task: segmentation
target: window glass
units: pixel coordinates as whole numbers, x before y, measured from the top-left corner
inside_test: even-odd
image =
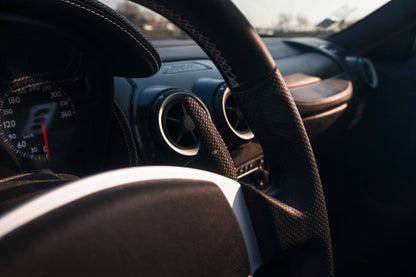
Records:
[[[321,37],[330,35],[346,28],[352,24],[363,18],[388,2],[387,0],[277,0],[232,0],[245,15],[261,36],[280,37],[309,36]],[[123,15],[139,28],[139,30],[152,40],[163,39],[178,39],[189,38],[176,26],[163,17],[135,3],[124,0],[100,0]]]

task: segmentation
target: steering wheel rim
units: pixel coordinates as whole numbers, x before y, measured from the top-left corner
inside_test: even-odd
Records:
[[[269,52],[251,25],[234,4],[229,0],[194,1],[190,0],[131,0],[159,13],[176,24],[195,40],[214,62],[229,87],[235,96],[250,127],[263,148],[273,179],[272,193],[267,195],[248,186],[242,187],[256,233],[264,263],[269,265],[282,260],[282,256],[290,255],[301,267],[290,270],[297,276],[333,276],[333,261],[329,227],[324,195],[316,162],[304,125],[293,99]]]
[[[264,149],[266,161],[270,167],[274,183],[272,193],[267,195],[246,185],[242,188],[256,234],[265,267],[277,264],[287,257],[294,260],[295,267],[290,269],[295,276],[333,276],[332,254],[327,215],[322,187],[310,143],[295,104],[271,56],[250,24],[230,0],[215,0],[203,1],[181,0],[133,0],[163,15],[182,28],[204,49],[216,65],[235,96],[251,129]],[[76,7],[76,3],[64,0],[50,2],[71,4]],[[87,15],[90,10],[82,7]],[[94,0],[84,1],[98,3]],[[159,63],[155,60],[154,67]]]

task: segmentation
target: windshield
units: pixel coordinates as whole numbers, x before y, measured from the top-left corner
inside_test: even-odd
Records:
[[[389,1],[389,0],[278,0],[232,0],[245,15],[261,36],[282,37],[306,36],[323,37],[341,31],[374,11]],[[189,38],[180,29],[166,19],[143,7],[125,0],[100,0],[126,17],[134,24],[150,39],[172,39]]]

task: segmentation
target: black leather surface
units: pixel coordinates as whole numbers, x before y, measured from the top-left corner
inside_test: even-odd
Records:
[[[150,76],[154,74],[159,70],[161,61],[159,56],[156,51],[147,40],[132,24],[120,15],[99,2],[94,0],[48,0],[36,1],[36,6],[32,0],[21,0],[5,1],[0,1],[0,17],[4,16],[11,20],[32,20],[52,25],[94,43],[107,55],[103,58],[108,60],[112,74],[121,76],[142,77]]]
[[[46,214],[0,239],[0,276],[142,276],[249,276],[249,265],[244,240],[233,212],[220,189],[214,183],[184,180],[157,180],[124,185],[97,193],[71,203]]]
[[[0,214],[2,214],[9,210],[30,199],[45,192],[46,191],[60,186],[71,181],[78,179],[78,177],[67,174],[56,174],[49,170],[42,170],[38,171],[28,172],[21,174],[12,176],[0,180]]]
[[[297,110],[296,105],[282,79],[281,75],[277,71],[265,81],[249,90],[234,91],[235,98],[239,99],[240,105],[246,117],[250,127],[260,143],[264,151],[266,160],[273,175],[273,186],[279,193],[266,195],[249,187],[243,187],[243,189],[256,231],[265,264],[275,262],[284,253],[292,249],[303,246],[312,241],[317,242],[313,255],[298,257],[300,264],[304,264],[295,276],[333,276],[332,255],[326,207],[321,183],[313,152],[301,118]],[[312,263],[310,256],[317,260]]]
[[[237,171],[226,145],[211,119],[209,115],[201,105],[192,97],[187,97],[184,104],[185,108],[189,113],[195,125],[196,130],[200,139],[200,149],[197,157],[203,162],[202,169],[207,170],[211,170],[216,173],[220,174],[236,181],[237,181]]]
[[[295,252],[292,270],[294,276],[333,276],[331,248],[326,209],[318,171],[308,138],[297,108],[281,76],[275,69],[274,61],[253,29],[231,1],[225,0],[197,1],[189,0],[134,0],[165,16],[187,32],[207,53],[216,65],[236,97],[251,128],[264,150],[274,181],[273,189],[279,193],[267,195],[246,186],[244,191],[264,261],[267,265],[272,265],[290,252]],[[218,207],[214,225],[207,226],[214,234],[204,234],[196,236],[184,236],[183,225],[171,221],[171,213],[178,205],[166,199],[160,207],[165,213],[164,218],[171,224],[165,227],[175,237],[161,236],[154,241],[160,246],[153,250],[153,245],[144,239],[146,255],[139,255],[131,249],[136,242],[123,239],[137,239],[125,222],[144,228],[151,225],[142,225],[143,220],[135,217],[139,214],[150,220],[153,206],[144,200],[133,202],[144,206],[132,213],[127,212],[131,201],[114,201],[111,209],[88,209],[80,203],[76,210],[83,210],[84,214],[60,213],[58,218],[80,220],[80,224],[62,225],[71,237],[53,237],[54,228],[40,231],[42,224],[38,227],[31,245],[3,246],[10,251],[21,251],[26,262],[24,268],[18,266],[22,260],[11,253],[7,254],[9,265],[31,274],[42,262],[36,263],[31,257],[41,257],[38,251],[45,255],[43,261],[54,266],[44,267],[54,276],[61,275],[62,267],[69,276],[77,272],[75,267],[64,267],[56,252],[52,253],[49,246],[42,244],[46,235],[58,249],[65,249],[74,260],[88,271],[93,267],[96,257],[101,257],[103,275],[120,275],[121,269],[130,273],[134,264],[128,260],[147,262],[143,265],[151,274],[155,263],[161,255],[166,255],[166,264],[156,262],[162,275],[175,270],[181,263],[171,263],[176,257],[176,252],[169,251],[169,241],[182,241],[190,257],[200,257],[202,249],[210,251],[200,263],[193,263],[187,273],[195,275],[215,269],[220,271],[210,275],[230,276],[230,271],[248,275],[248,270],[234,261],[247,261],[241,254],[241,239],[227,248],[236,251],[230,256],[226,256],[222,249],[239,234],[231,225],[227,234],[216,234],[229,225],[224,225],[231,217],[223,214],[231,210],[212,202],[198,211],[202,200],[199,194],[186,195],[182,189],[177,193],[169,193],[170,197],[174,196],[180,198],[177,216],[191,218],[202,224],[194,215],[208,219],[214,207]],[[78,8],[72,1],[50,1],[57,5],[68,4],[65,11],[76,10],[78,14],[94,18],[87,10]],[[77,255],[82,249],[81,242],[85,240],[98,250],[86,259],[80,259]],[[98,218],[105,217],[104,221],[88,220],[84,216],[99,210]],[[148,199],[156,200],[163,196],[163,192],[159,191]],[[89,229],[85,238],[84,227],[97,223],[94,228]],[[132,46],[128,40],[121,39],[120,45]],[[103,26],[109,35],[114,26]],[[213,246],[222,245],[221,249],[211,252]],[[112,42],[103,37],[102,46]],[[201,237],[217,239],[202,242]],[[129,63],[119,60],[127,69]],[[213,259],[220,252],[222,259]],[[181,257],[180,261],[186,260],[187,255]],[[184,273],[180,267],[177,275]],[[164,220],[157,220],[156,228],[160,223]],[[119,253],[115,261],[113,253]],[[227,238],[218,242],[218,237]],[[149,253],[156,253],[149,259]],[[151,234],[156,235],[153,228]],[[112,192],[112,197],[118,195]]]
[[[302,121],[293,99],[280,74],[275,68],[274,62],[263,44],[245,18],[230,1],[221,0],[207,1],[196,1],[134,0],[160,13],[185,30],[207,53],[216,65],[236,97],[252,131],[264,149],[266,160],[270,166],[272,177],[274,181],[274,191],[280,190],[279,194],[266,195],[250,187],[244,187],[244,192],[265,263],[274,263],[293,250],[303,247],[308,251],[296,251],[292,276],[333,276],[332,252],[325,201],[315,159]]]

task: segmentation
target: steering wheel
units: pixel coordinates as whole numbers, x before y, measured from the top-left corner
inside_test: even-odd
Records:
[[[158,275],[185,275],[189,274],[231,276],[247,276],[251,270],[257,276],[266,276],[279,272],[292,276],[333,276],[332,252],[326,206],[316,162],[301,118],[289,91],[271,56],[251,25],[230,0],[133,0],[164,16],[180,27],[194,39],[215,63],[235,97],[252,131],[261,145],[273,179],[271,192],[266,194],[253,188],[210,173],[187,169],[181,178],[173,168],[143,168],[107,174],[95,179],[82,180],[37,199],[0,219],[1,276],[7,276],[17,271],[36,275],[61,273],[76,274],[129,275],[134,273]],[[56,258],[56,251],[50,249],[60,249],[67,251],[66,258]],[[40,270],[38,264],[45,264],[45,259],[51,262],[47,268]],[[53,203],[58,196],[67,199],[59,204]],[[34,210],[39,211],[35,216],[27,216]],[[248,239],[254,228],[255,239]],[[200,272],[204,268],[212,268],[210,272]],[[22,261],[29,266],[19,268]],[[249,217],[240,215],[248,210]],[[226,193],[228,184],[232,196]],[[227,200],[235,213],[225,204]],[[90,191],[79,194],[83,188]],[[77,272],[75,262],[82,270]],[[94,267],[98,259],[102,264]]]

